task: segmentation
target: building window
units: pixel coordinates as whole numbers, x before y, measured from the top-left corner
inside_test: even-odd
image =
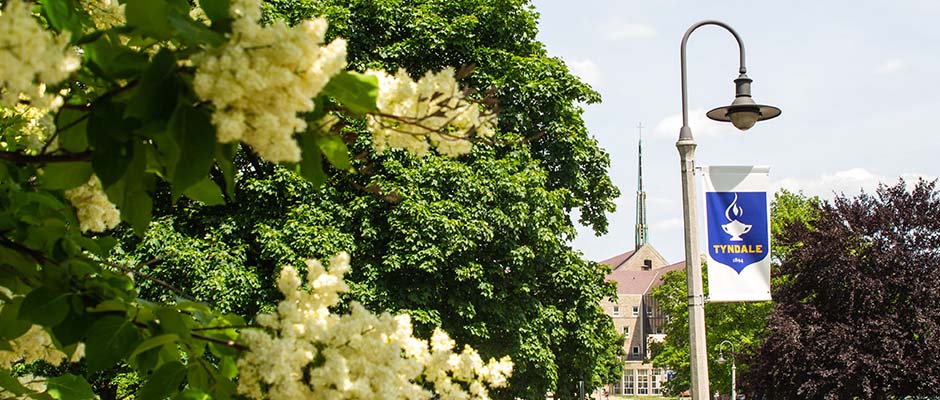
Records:
[[[620,316],[620,311],[619,306],[613,306],[613,316],[618,317]]]
[[[631,395],[635,394],[634,385],[634,370],[624,370],[624,392],[623,394],[627,395]]]
[[[647,305],[646,308],[646,314],[648,317],[652,317],[653,315],[653,310],[651,306]]]
[[[637,379],[637,395],[644,395],[649,394],[649,370],[640,370]]]
[[[639,355],[639,348],[638,346],[634,346],[632,350],[633,355]]]
[[[656,395],[662,394],[661,393],[660,383],[661,379],[660,378],[662,373],[660,369],[653,369],[651,375],[651,394]]]
[[[652,260],[650,259],[644,259],[643,265],[642,268],[644,270],[651,270],[652,266]]]
[[[633,306],[633,310],[632,315],[635,317],[639,315],[639,307],[637,306]]]
[[[629,336],[630,331],[628,326],[624,326],[622,329],[624,335]]]

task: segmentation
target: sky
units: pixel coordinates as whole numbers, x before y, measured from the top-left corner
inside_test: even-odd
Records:
[[[644,126],[644,188],[646,192],[650,241],[670,263],[683,260],[679,159],[675,144],[681,122],[679,46],[684,32],[698,20],[724,21],[738,32],[745,45],[754,101],[782,108],[781,117],[759,123],[745,133],[704,117],[705,111],[730,104],[734,96],[733,79],[737,78],[738,48],[732,36],[718,26],[705,26],[692,33],[687,46],[690,127],[697,142],[696,165],[769,165],[772,190],[783,188],[829,199],[841,192],[852,197],[862,191],[873,192],[879,182],[894,184],[902,178],[912,183],[917,177],[936,178],[940,173],[940,132],[936,118],[940,108],[940,0],[859,1],[719,1],[701,2],[670,0],[534,0],[534,8],[540,13],[538,38],[551,55],[563,59],[568,67],[602,95],[603,103],[585,106],[584,118],[589,132],[611,156],[610,176],[621,191],[617,212],[609,215],[609,233],[599,238],[582,226],[572,245],[588,259],[599,261],[634,248],[638,123]]]

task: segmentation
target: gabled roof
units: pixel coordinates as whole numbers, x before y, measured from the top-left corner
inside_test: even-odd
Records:
[[[626,294],[641,295],[648,294],[651,288],[660,284],[662,276],[666,273],[673,271],[684,269],[684,262],[679,262],[658,269],[650,270],[631,271],[627,270],[616,270],[607,276],[605,280],[617,282],[617,294]]]
[[[632,250],[599,262],[597,263],[604,265],[610,266],[611,270],[615,270],[621,265],[632,257],[636,252],[636,250]]]

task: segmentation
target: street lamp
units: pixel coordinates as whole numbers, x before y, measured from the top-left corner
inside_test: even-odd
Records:
[[[751,79],[746,76],[744,44],[734,29],[721,22],[708,20],[695,23],[686,31],[680,46],[682,104],[682,125],[676,145],[680,156],[683,204],[685,255],[688,295],[690,343],[691,379],[691,391],[693,400],[707,400],[709,391],[705,341],[704,300],[697,234],[697,225],[695,199],[694,164],[694,151],[697,146],[688,124],[686,70],[686,44],[692,32],[702,26],[709,25],[717,25],[729,31],[738,43],[740,58],[739,76],[735,81],[735,99],[731,105],[710,110],[706,115],[714,120],[731,122],[738,129],[747,130],[758,121],[774,118],[782,112],[776,107],[756,104],[751,97],[750,88]]]
[[[719,345],[719,356],[717,360],[718,364],[724,364],[726,361],[723,356],[722,349],[725,344],[728,344],[731,348],[731,399],[734,400],[736,399],[736,369],[734,353],[735,353],[734,347],[733,343],[727,340],[723,340]]]

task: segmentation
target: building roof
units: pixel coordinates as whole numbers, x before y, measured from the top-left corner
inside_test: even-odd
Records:
[[[599,262],[599,264],[610,266],[612,270],[616,270],[619,266],[632,257],[636,252],[636,250],[632,250]]]
[[[652,287],[657,286],[661,283],[661,278],[665,273],[677,270],[682,270],[684,267],[684,262],[679,262],[661,268],[650,270],[616,270],[607,276],[606,279],[617,283],[617,294],[627,294],[642,295],[647,294]],[[605,261],[600,263],[606,264]]]

